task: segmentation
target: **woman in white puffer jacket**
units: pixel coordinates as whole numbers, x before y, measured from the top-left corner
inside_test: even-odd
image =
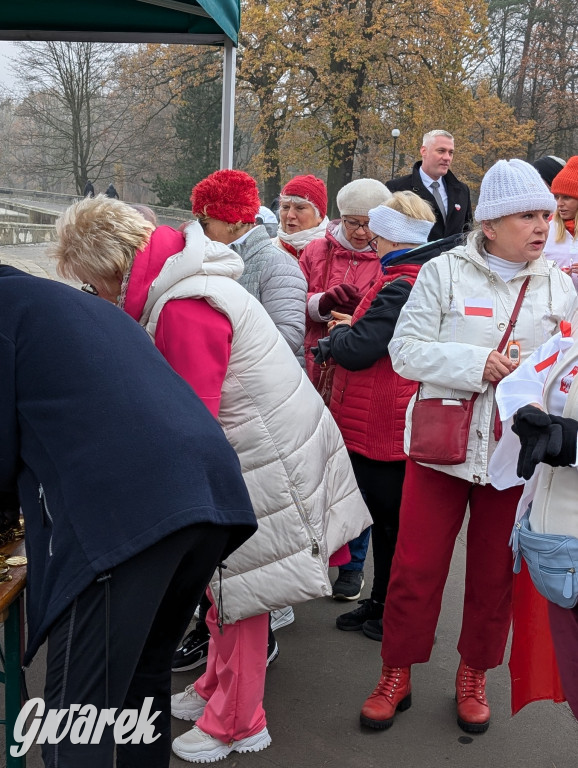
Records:
[[[249,547],[239,547],[211,586],[213,604],[206,619],[212,633],[206,673],[184,693],[173,697],[172,713],[185,719],[199,721],[196,727],[174,740],[173,750],[190,762],[214,761],[232,752],[260,751],[270,744],[263,705],[269,611],[331,593],[328,571],[328,556],[372,523],[359,491],[339,429],[263,306],[236,281],[244,269],[241,257],[227,246],[207,238],[198,222],[190,223],[183,234],[167,227],[152,228],[140,215],[124,203],[99,196],[78,202],[66,211],[57,224],[59,239],[56,251],[61,272],[92,284],[92,292],[119,305],[144,327],[171,365],[192,387],[218,419],[238,457],[259,525]]]
[[[457,719],[462,730],[481,733],[489,727],[490,711],[485,692],[485,670],[501,664],[510,626],[512,567],[508,542],[520,493],[518,486],[499,491],[488,482],[488,462],[499,438],[500,421],[496,418],[494,385],[514,369],[514,353],[525,359],[545,340],[557,332],[560,321],[572,314],[577,298],[570,279],[541,255],[548,231],[548,219],[556,203],[535,169],[521,160],[498,161],[484,177],[475,216],[482,229],[470,235],[467,243],[424,264],[400,317],[389,348],[394,371],[405,378],[421,382],[420,397],[452,400],[469,399],[476,393],[465,462],[451,465],[427,465],[408,459],[400,515],[399,532],[383,618],[382,678],[362,709],[361,723],[378,729],[391,726],[396,711],[411,705],[410,665],[429,660],[454,544],[469,505],[466,580],[462,629],[458,647],[461,659],[456,680]],[[516,345],[497,351],[521,294],[523,298],[516,324],[508,339]],[[409,404],[406,425],[406,452],[410,451],[413,401]]]

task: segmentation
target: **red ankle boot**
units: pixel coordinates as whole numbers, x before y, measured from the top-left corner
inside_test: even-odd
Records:
[[[392,725],[396,711],[406,711],[411,705],[411,694],[410,667],[394,668],[383,665],[382,670],[382,676],[376,688],[363,705],[360,717],[361,724],[376,729],[386,729]]]
[[[488,729],[490,722],[490,708],[485,693],[486,678],[484,670],[475,669],[467,665],[462,659],[459,666],[456,679],[457,723],[464,731],[472,733],[483,733]]]

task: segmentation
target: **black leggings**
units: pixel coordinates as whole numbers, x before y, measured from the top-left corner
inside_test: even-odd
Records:
[[[168,768],[171,751],[170,714],[171,664],[174,652],[187,626],[189,619],[221,558],[229,538],[230,527],[201,523],[178,531],[104,574],[81,593],[56,621],[49,631],[45,697],[46,710],[67,708],[72,704],[93,704],[98,709],[111,708],[140,710],[146,697],[153,697],[151,712],[161,713],[154,721],[154,733],[161,736],[151,744],[117,745],[117,768]],[[112,727],[106,727],[99,744],[72,744],[67,738],[56,745],[43,744],[42,751],[46,768],[113,768],[114,739]]]
[[[373,460],[359,454],[351,452],[350,457],[356,480],[372,517],[373,523],[371,531],[374,568],[374,576],[371,594],[371,598],[381,603],[385,602],[399,526],[399,514],[406,461],[385,462]]]

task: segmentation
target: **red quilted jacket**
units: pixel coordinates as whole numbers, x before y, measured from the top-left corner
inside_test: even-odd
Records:
[[[406,408],[417,387],[417,383],[403,378],[393,371],[389,355],[385,355],[368,368],[357,371],[349,371],[338,364],[335,371],[331,396],[330,409],[341,431],[348,450],[358,453],[374,460],[383,461],[406,460],[406,456],[403,450]],[[420,268],[421,264],[401,264],[390,269],[368,291],[358,306],[353,316],[352,325],[363,316],[380,290],[396,279],[402,278],[413,286]]]

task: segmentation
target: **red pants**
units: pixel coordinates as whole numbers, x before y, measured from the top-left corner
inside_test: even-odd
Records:
[[[512,571],[513,563],[509,540],[521,491],[520,485],[500,492],[490,485],[481,486],[420,465],[408,459],[400,512],[400,525],[384,611],[382,657],[386,666],[403,667],[429,660],[454,546],[469,504],[470,514],[467,537],[467,554],[463,616],[458,651],[467,664],[478,669],[493,668],[502,663],[511,619]]]
[[[242,739],[260,732],[266,725],[263,701],[266,671],[269,618],[268,613],[245,619],[229,625],[223,625],[223,634],[216,625],[216,608],[212,604],[206,618],[211,636],[206,671],[194,684],[196,692],[208,702],[204,711],[196,723],[202,731],[224,742]]]
[[[573,609],[566,609],[548,601],[550,628],[563,690],[574,716],[578,719],[578,605]]]

